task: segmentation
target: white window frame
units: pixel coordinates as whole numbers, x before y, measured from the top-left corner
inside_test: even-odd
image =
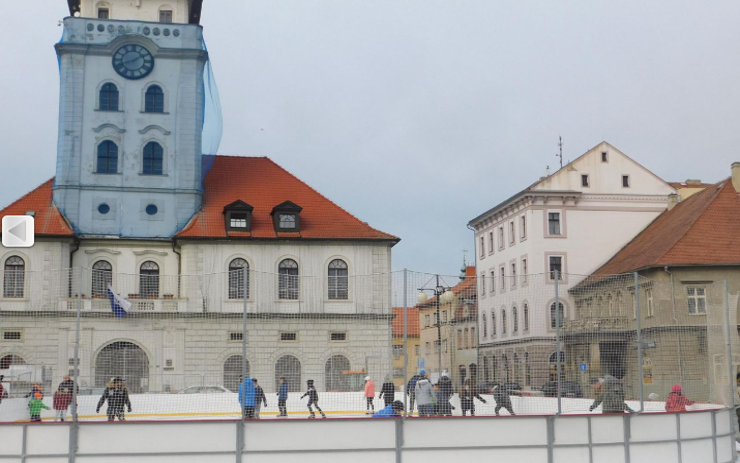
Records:
[[[522,257],[521,260],[521,274],[522,286],[526,285],[528,282],[528,278],[527,274],[528,270],[528,257]]]
[[[514,260],[510,262],[510,267],[511,273],[510,277],[511,281],[511,289],[515,289],[517,286],[517,281],[516,264],[516,260]]]
[[[506,268],[505,265],[501,265],[499,269],[500,273],[500,287],[503,293],[506,289],[506,276],[505,272]]]
[[[504,230],[503,226],[499,226],[498,229],[499,234],[498,232],[499,247],[498,245],[499,250],[504,250],[505,246]]]
[[[686,286],[687,296],[687,307],[689,315],[706,315],[706,308],[707,304],[706,297],[706,286]],[[692,299],[694,302],[694,311],[691,310],[691,303]],[[703,301],[703,311],[700,310],[700,301]],[[701,295],[697,294],[700,290],[703,294]],[[694,293],[692,296],[692,289]]]
[[[480,283],[480,288],[481,296],[484,297],[485,297],[486,292],[485,277],[485,273],[483,273],[481,274]]]
[[[515,245],[516,243],[515,224],[513,220],[512,219],[509,223],[509,233],[510,237],[509,242],[511,246]]]
[[[647,313],[647,317],[653,317],[654,315],[654,302],[652,288],[647,288],[646,291]]]
[[[491,283],[491,287],[490,294],[495,295],[496,291],[496,285],[495,274],[495,270],[491,270],[490,273]]]
[[[483,236],[481,236],[480,239],[480,248],[479,255],[480,253],[480,258],[483,259],[485,258],[485,241]]]
[[[494,233],[495,232],[491,231],[488,233],[489,249],[489,255],[490,255],[494,254],[495,246],[494,237]]]
[[[546,221],[545,225],[546,229],[546,236],[551,237],[564,237],[564,223],[563,216],[564,216],[563,212],[559,210],[555,211],[547,210],[546,213]],[[558,224],[558,233],[552,233],[550,227],[550,214],[557,214],[558,218],[557,222]]]
[[[553,277],[551,266],[551,258],[559,258],[560,260],[559,281],[564,281],[565,277],[564,278],[565,270],[565,256],[560,254],[550,254],[546,255],[547,263],[547,280],[550,282],[554,282],[555,280]]]
[[[527,225],[526,214],[520,217],[520,241],[523,241],[527,239]]]

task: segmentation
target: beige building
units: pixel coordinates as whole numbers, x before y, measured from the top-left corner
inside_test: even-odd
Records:
[[[393,338],[392,353],[393,351],[393,381],[397,388],[402,386],[408,382],[408,379],[419,371],[418,365],[421,351],[420,344],[419,321],[419,311],[417,307],[411,307],[407,309],[407,318],[405,327],[403,314],[404,308],[393,308],[393,313],[394,317],[392,322]],[[406,339],[408,355],[407,371],[408,376],[404,377],[405,360],[404,351],[404,332],[406,332]]]

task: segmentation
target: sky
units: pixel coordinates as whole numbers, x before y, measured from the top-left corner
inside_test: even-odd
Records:
[[[219,154],[269,157],[363,221],[402,239],[393,251],[393,268],[454,275],[459,273],[465,249],[469,265],[475,262],[473,235],[466,223],[524,188],[557,164],[558,136],[562,136],[565,163],[605,140],[668,182],[694,178],[713,183],[729,176],[731,162],[740,161],[740,27],[740,1],[696,2],[669,0],[604,2],[560,0],[204,0],[202,23],[220,95],[224,122]],[[0,74],[0,157],[0,207],[6,205],[55,175],[59,82],[54,45],[63,33],[57,22],[68,14],[65,0],[39,0],[31,8],[27,2],[2,2],[5,23],[1,31],[3,68]]]

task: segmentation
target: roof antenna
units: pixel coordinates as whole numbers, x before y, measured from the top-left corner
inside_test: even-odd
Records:
[[[461,273],[460,280],[463,281],[465,280],[467,273],[467,254],[468,250],[463,250],[463,265],[461,269]]]
[[[563,164],[563,154],[562,149],[563,147],[562,138],[563,137],[559,136],[559,141],[558,145],[559,149],[559,154],[556,154],[556,157],[559,157],[560,167],[562,170]]]

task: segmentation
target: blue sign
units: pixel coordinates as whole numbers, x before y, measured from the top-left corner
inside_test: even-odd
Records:
[[[425,359],[420,357],[418,358],[417,359],[417,368],[421,369],[425,368]]]
[[[579,366],[579,371],[582,372],[586,372],[588,368],[586,363],[580,363]]]

